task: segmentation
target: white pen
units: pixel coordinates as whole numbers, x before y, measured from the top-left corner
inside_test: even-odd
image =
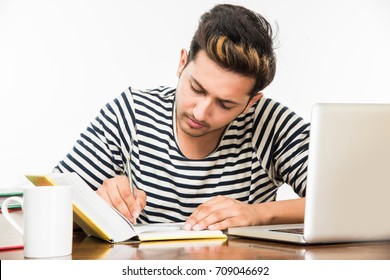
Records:
[[[130,161],[128,158],[126,161],[125,171],[127,174],[129,181],[131,193],[133,194],[134,198],[136,198],[135,193],[134,185],[132,183],[132,179],[130,165]],[[134,223],[132,224],[136,225],[137,224],[136,217],[134,217]],[[133,216],[133,213],[132,214]]]

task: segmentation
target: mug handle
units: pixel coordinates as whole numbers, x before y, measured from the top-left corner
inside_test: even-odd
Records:
[[[9,202],[14,201],[12,200],[19,202],[23,209],[23,199],[19,197],[10,197],[3,201],[1,209],[4,216],[9,223],[22,235],[23,235],[23,230],[20,226],[10,215],[8,211],[8,206]]]

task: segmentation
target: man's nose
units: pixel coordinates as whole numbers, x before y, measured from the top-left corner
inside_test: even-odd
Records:
[[[196,120],[200,121],[204,121],[211,115],[212,107],[212,101],[207,98],[205,98],[197,103],[194,109],[193,113]]]

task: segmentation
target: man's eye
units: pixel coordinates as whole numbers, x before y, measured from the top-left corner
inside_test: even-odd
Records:
[[[191,84],[191,89],[196,93],[200,94],[204,93],[203,90],[198,89],[194,88]]]
[[[223,103],[225,102],[219,102],[220,107],[225,110],[230,110],[233,108],[228,106],[227,106]]]

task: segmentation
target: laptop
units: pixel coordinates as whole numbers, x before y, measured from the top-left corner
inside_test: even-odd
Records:
[[[390,104],[322,104],[313,105],[310,138],[305,213],[304,224],[241,227],[229,228],[228,234],[237,236],[303,244],[354,242],[384,240],[390,240]]]

